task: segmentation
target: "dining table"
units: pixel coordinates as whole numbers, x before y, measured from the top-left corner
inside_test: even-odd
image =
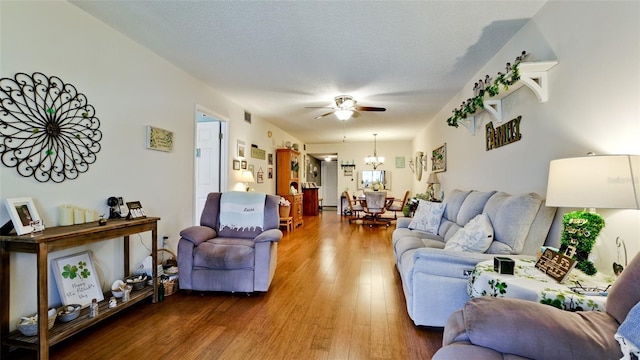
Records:
[[[389,195],[385,197],[386,206],[384,207],[388,207],[395,199],[395,197]],[[361,195],[357,197],[357,198],[363,207],[366,205],[366,199],[364,194]]]

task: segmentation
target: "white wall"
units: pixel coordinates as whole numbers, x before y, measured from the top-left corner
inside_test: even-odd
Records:
[[[95,108],[103,138],[96,162],[76,180],[68,180],[61,183],[40,183],[33,179],[20,176],[15,169],[0,165],[0,199],[31,196],[47,227],[57,225],[57,206],[67,204],[94,209],[107,214],[106,198],[117,195],[129,201],[139,200],[149,215],[161,217],[158,234],[169,236],[169,247],[175,251],[180,230],[192,224],[193,219],[195,108],[199,105],[230,121],[228,144],[228,166],[235,157],[237,139],[244,140],[248,147],[253,143],[271,153],[286,140],[300,142],[254,114],[252,124],[244,123],[244,109],[183,71],[67,2],[44,2],[0,2],[0,77],[12,78],[19,72],[29,73],[40,72],[50,76],[54,75],[75,86]],[[11,253],[11,323],[36,309],[35,282],[35,255]],[[122,241],[105,241],[85,247],[93,251],[95,262],[107,290],[114,279],[122,277]],[[147,150],[144,144],[144,129],[147,124],[174,131],[174,149],[170,153]],[[137,265],[147,256],[151,247],[150,233],[139,237],[132,237],[132,264]],[[268,161],[248,158],[248,162],[265,173],[265,184],[252,184],[256,190],[274,194],[275,182],[267,178]],[[60,303],[54,279],[50,273],[49,303],[53,305]],[[83,250],[76,248],[52,254],[50,259]],[[3,204],[0,208],[0,222],[4,223],[10,218]],[[229,189],[236,185],[230,171]]]
[[[585,156],[590,150],[600,154],[640,154],[640,100],[640,48],[639,2],[548,2],[496,56],[470,79],[468,85],[414,138],[413,149],[427,152],[443,143],[447,143],[447,171],[438,175],[444,192],[455,188],[487,190],[495,189],[513,193],[535,192],[545,196],[549,161],[558,158]],[[503,100],[506,121],[522,115],[521,130],[522,140],[491,151],[485,151],[485,125],[491,120],[486,113],[479,117],[475,137],[463,126],[456,128],[447,126],[446,121],[452,110],[472,95],[473,82],[487,74],[495,77],[498,71],[504,72],[504,64],[514,59],[523,49],[532,53],[537,60],[556,60],[560,63],[549,71],[549,102],[539,103],[533,92],[524,87]],[[617,235],[625,239],[631,255],[640,251],[640,210],[598,210],[607,221],[594,254],[600,257],[600,270],[609,270],[615,255],[614,243]],[[571,209],[560,209],[550,235],[557,239],[561,230],[560,216]],[[414,192],[424,186],[414,183]]]
[[[351,195],[362,193],[362,190],[357,190],[357,179],[356,172],[363,170],[372,170],[372,167],[365,165],[364,158],[373,155],[373,150],[374,146],[372,137],[371,142],[347,142],[324,144],[307,144],[307,152],[312,153],[337,153],[338,157],[337,161],[338,165],[337,178],[337,198],[339,199],[342,192],[348,190]],[[380,141],[379,135],[376,146],[378,156],[385,156],[385,163],[377,168],[380,170],[391,171],[391,189],[387,192],[396,197],[400,197],[404,196],[405,191],[412,188],[412,172],[408,164],[411,157],[411,143],[407,141]],[[352,177],[344,176],[342,169],[339,165],[341,161],[345,163],[353,161],[356,165],[356,167]],[[405,168],[395,168],[395,157],[404,156],[406,163]],[[417,192],[425,192],[426,184],[424,188],[421,189]]]

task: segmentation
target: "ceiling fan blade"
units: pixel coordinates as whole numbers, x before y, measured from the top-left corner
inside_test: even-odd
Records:
[[[378,107],[373,107],[359,106],[354,108],[357,110],[362,111],[386,111],[386,108]]]
[[[326,106],[308,106],[304,108],[314,109],[318,108],[320,109],[324,108],[331,109],[335,109],[334,107]]]
[[[330,115],[334,113],[333,111],[326,113],[322,115],[316,117],[313,119],[319,119],[326,116]]]
[[[361,116],[361,114],[359,112],[354,110],[352,114],[352,117],[357,118]]]

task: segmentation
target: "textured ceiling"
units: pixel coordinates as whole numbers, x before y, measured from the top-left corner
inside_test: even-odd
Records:
[[[76,5],[221,92],[253,114],[271,122],[306,143],[327,143],[345,141],[371,141],[374,133],[378,133],[378,141],[411,139],[475,74],[543,5],[544,1],[283,1],[70,1]],[[363,106],[386,107],[387,112],[363,112],[361,117],[342,122],[332,115],[314,121],[316,116],[326,113],[328,109],[307,109],[308,106],[331,106],[334,95],[350,94]]]

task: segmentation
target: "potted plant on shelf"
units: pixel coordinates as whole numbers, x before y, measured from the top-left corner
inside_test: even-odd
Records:
[[[290,211],[291,203],[286,198],[282,197],[280,197],[279,206],[279,210],[280,218],[288,218],[290,215]]]
[[[413,216],[413,215],[417,209],[419,202],[420,199],[429,201],[427,194],[418,193],[413,197],[407,200],[407,201],[403,208],[403,214],[405,217],[409,217]]]

